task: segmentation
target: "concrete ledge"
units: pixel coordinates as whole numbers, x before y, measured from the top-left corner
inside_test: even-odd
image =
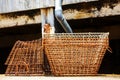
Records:
[[[0,79],[3,80],[120,80],[120,75],[106,75],[92,76],[87,76],[73,77],[53,77],[47,76],[49,77],[41,76],[23,76],[25,77],[21,76],[10,76],[0,75]]]

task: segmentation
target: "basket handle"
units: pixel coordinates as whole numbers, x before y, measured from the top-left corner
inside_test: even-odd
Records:
[[[112,50],[110,46],[106,49],[111,53],[112,53]]]
[[[111,53],[112,53],[112,50],[110,46],[106,48],[108,49],[107,50]],[[97,62],[97,58],[94,62],[95,65]],[[99,56],[98,54],[97,57]]]

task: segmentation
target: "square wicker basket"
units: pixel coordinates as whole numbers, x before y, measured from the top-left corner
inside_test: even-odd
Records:
[[[44,34],[43,39],[42,41],[44,46],[45,52],[49,61],[49,62],[53,75],[58,76],[70,76],[87,75],[95,75],[97,74],[101,63],[104,56],[105,52],[109,45],[109,41],[108,37],[109,33],[107,32],[100,33],[96,32],[91,32],[87,33],[62,33],[48,34]]]

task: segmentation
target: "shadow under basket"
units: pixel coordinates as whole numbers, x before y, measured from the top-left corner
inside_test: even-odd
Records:
[[[47,56],[53,75],[58,76],[71,76],[88,75],[95,75],[97,74],[103,58],[106,51],[109,45],[109,41],[108,37],[109,33],[108,32],[104,33],[90,32],[92,33],[62,33],[48,34],[44,34],[43,43],[45,49],[45,53]]]

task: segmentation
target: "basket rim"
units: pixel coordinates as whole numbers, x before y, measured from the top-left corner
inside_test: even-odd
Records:
[[[49,34],[53,35],[52,34],[54,35],[55,34],[70,34],[68,35],[73,34],[105,34],[109,35],[109,32],[81,32],[79,33],[44,33],[44,35]]]
[[[48,39],[57,38],[67,38],[65,37],[70,38],[82,38],[80,37],[85,38],[91,38],[96,37],[101,38],[105,38],[109,36],[109,32],[84,32],[80,33],[51,33],[53,34],[49,33],[44,33],[42,39],[45,39],[50,38]]]

